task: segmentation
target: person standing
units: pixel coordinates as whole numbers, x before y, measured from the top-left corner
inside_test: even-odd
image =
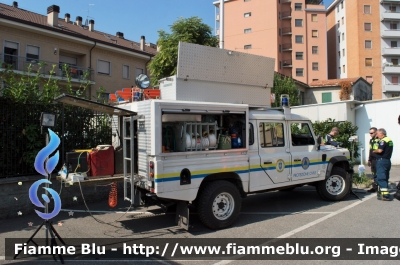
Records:
[[[333,127],[331,130],[331,132],[326,135],[325,140],[325,145],[331,145],[337,147],[342,143],[338,142],[337,142],[332,139],[339,134],[339,129],[337,127]]]
[[[377,160],[376,166],[378,187],[378,191],[377,195],[379,200],[389,201],[390,199],[388,188],[389,173],[391,168],[391,162],[390,160],[392,155],[393,149],[393,144],[392,140],[388,137],[385,129],[381,128],[377,130],[377,137],[380,139],[378,149],[373,151],[376,155],[376,162]]]
[[[376,155],[373,151],[378,149],[378,147],[380,139],[376,136],[377,132],[377,128],[376,127],[372,127],[369,129],[369,133],[371,138],[369,144],[369,151],[368,166],[371,167],[371,171],[373,176],[374,183],[373,181],[372,188],[367,192],[376,192],[378,186],[377,182],[376,169]]]

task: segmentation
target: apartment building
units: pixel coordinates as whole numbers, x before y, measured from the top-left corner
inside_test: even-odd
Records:
[[[328,77],[332,79],[337,78],[343,78],[360,76],[373,83],[373,99],[389,98],[400,96],[400,87],[399,83],[400,69],[399,61],[400,55],[400,31],[398,31],[400,18],[400,0],[335,0],[327,9],[328,43],[328,62],[329,66],[328,73]]]
[[[276,58],[275,70],[283,75],[290,76],[302,82],[307,83],[318,80],[326,80],[328,75],[327,62],[327,49],[325,8],[321,0],[225,0],[223,17],[224,49],[232,50]],[[216,21],[220,26],[222,17],[219,13],[219,1],[214,1],[217,10]],[[216,30],[218,35],[220,30]]]
[[[30,64],[34,70],[41,61],[48,65],[41,69],[43,75],[48,76],[51,69],[55,64],[55,78],[60,79],[61,86],[65,84],[66,74],[61,67],[65,62],[70,68],[73,86],[77,88],[81,84],[85,71],[89,71],[89,79],[91,83],[90,92],[93,96],[98,88],[104,87],[108,93],[112,93],[124,87],[130,87],[135,84],[135,78],[138,74],[145,73],[147,66],[151,59],[157,52],[156,45],[149,43],[145,43],[145,36],[141,37],[140,42],[135,42],[124,38],[124,34],[120,32],[113,34],[105,33],[95,29],[95,20],[89,20],[83,21],[82,17],[78,15],[74,21],[68,12],[61,18],[60,13],[60,7],[56,5],[48,6],[47,10],[47,16],[28,11],[18,6],[18,2],[14,1],[12,6],[0,2],[0,63],[0,70],[10,66],[16,71],[24,73]]]

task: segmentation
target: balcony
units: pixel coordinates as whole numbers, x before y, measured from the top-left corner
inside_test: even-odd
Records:
[[[282,44],[282,51],[292,51],[292,44],[290,43],[285,43],[287,44]]]
[[[400,47],[384,47],[386,48],[382,48],[382,55],[385,56],[400,56]]]
[[[400,12],[399,12],[386,11],[382,13],[381,17],[382,21],[388,20],[392,21],[393,20],[400,20]]]
[[[290,59],[287,60],[283,59],[282,66],[285,68],[291,68],[292,66],[292,60]]]
[[[385,4],[400,4],[400,0],[381,0],[380,3]]]
[[[68,77],[67,73],[63,70],[63,66],[57,62],[52,62],[41,60],[29,59],[29,58],[12,55],[11,54],[0,54],[0,58],[3,58],[4,55],[4,61],[0,63],[0,71],[9,68],[15,71],[23,74],[29,71],[31,75],[35,75],[39,73],[44,77],[48,77],[53,69],[53,65],[57,65],[54,68],[54,77],[65,81]],[[93,69],[80,67],[71,65],[69,68],[69,75],[72,79],[70,80],[73,82],[79,82],[84,81],[84,75],[88,70],[87,80],[91,81],[92,84],[94,84],[94,73]]]
[[[291,19],[291,11],[286,11],[281,13],[281,18],[282,20],[287,19]]]
[[[291,35],[292,34],[292,30],[291,27],[284,27],[286,28],[282,28],[282,36],[285,35]]]
[[[385,63],[383,67],[383,69],[382,73],[385,74],[400,74],[400,65],[394,65],[391,63]]]
[[[400,92],[400,84],[396,83],[395,84],[391,83],[388,83],[384,85],[382,93],[383,92]]]
[[[387,30],[382,30],[381,33],[381,37],[384,38],[400,38],[400,30],[396,29],[385,29]]]

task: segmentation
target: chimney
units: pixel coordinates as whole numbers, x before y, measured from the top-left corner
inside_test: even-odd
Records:
[[[122,38],[124,38],[124,34],[121,32],[117,32],[116,35],[116,37],[124,39]]]
[[[60,7],[56,5],[52,5],[47,8],[47,23],[52,26],[58,26],[58,15],[60,11]]]
[[[76,23],[78,26],[82,26],[82,17],[81,16],[77,16],[76,19]]]
[[[145,36],[141,36],[140,44],[140,48],[143,52],[145,49]]]
[[[89,20],[89,31],[92,31],[93,33],[94,29],[94,20]]]
[[[13,7],[16,8],[18,8],[18,2],[16,1],[13,2]]]
[[[65,15],[65,22],[69,23],[70,21],[70,15],[71,14],[67,13]]]

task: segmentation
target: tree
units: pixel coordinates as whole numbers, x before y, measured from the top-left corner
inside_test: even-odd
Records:
[[[271,93],[275,94],[275,102],[271,104],[273,108],[274,107],[279,107],[280,105],[280,96],[283,94],[288,94],[289,96],[289,102],[290,106],[294,106],[299,105],[299,91],[296,86],[293,79],[291,77],[285,76],[275,73],[274,78],[274,84]]]
[[[151,73],[151,81],[152,85],[157,85],[159,79],[170,76],[175,75],[177,67],[178,45],[180,41],[214,47],[218,47],[218,38],[212,35],[212,31],[211,27],[203,23],[201,19],[196,16],[195,17],[185,18],[180,18],[170,26],[171,33],[167,33],[163,30],[158,30],[159,37],[157,44],[159,48],[159,52],[153,59],[149,65],[149,69]]]

